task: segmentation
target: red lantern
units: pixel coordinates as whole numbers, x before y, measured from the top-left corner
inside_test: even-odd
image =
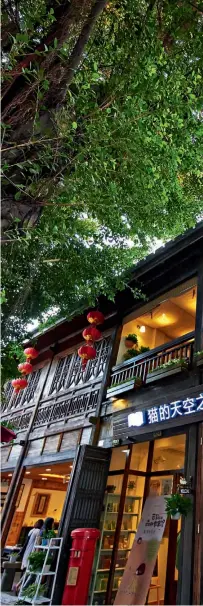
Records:
[[[83,345],[85,346],[81,346],[78,351],[78,355],[82,358],[82,368],[85,369],[86,365],[88,360],[91,360],[95,358],[96,356],[96,349],[93,347],[89,345]]]
[[[100,311],[94,310],[90,312],[89,312],[87,316],[87,319],[90,324],[98,325],[103,324],[104,320],[104,316]]]
[[[91,326],[85,329],[84,330],[82,334],[83,338],[87,341],[94,342],[94,341],[98,341],[101,337],[102,336],[100,331],[95,327],[93,326]]]
[[[18,378],[13,380],[12,381],[12,385],[16,393],[22,389],[26,388],[28,384],[27,380],[24,378]]]
[[[30,374],[28,373],[32,372],[33,368],[32,364],[29,363],[29,362],[25,362],[18,365],[18,370],[23,374]]]
[[[35,348],[31,347],[26,349],[25,348],[24,353],[25,355],[28,360],[30,359],[34,359],[38,357],[39,353]]]

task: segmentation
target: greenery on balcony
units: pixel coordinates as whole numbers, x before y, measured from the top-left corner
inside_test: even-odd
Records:
[[[188,367],[188,363],[187,358],[181,358],[177,359],[173,359],[150,370],[148,374],[151,374],[155,372],[159,372],[161,370],[169,369],[169,370],[175,367],[180,366],[186,368]]]

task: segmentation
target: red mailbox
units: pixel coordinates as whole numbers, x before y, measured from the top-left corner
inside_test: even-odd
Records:
[[[72,531],[71,536],[73,540],[68,567],[68,572],[62,602],[62,606],[81,605],[87,605],[88,592],[90,581],[95,550],[97,540],[100,536],[100,531],[96,529],[88,529],[84,528],[82,529],[77,529]]]

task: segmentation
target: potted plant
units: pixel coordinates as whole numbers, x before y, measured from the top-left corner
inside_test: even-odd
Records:
[[[132,493],[136,486],[136,482],[131,480],[130,480],[128,484],[128,492],[131,493]]]
[[[123,360],[126,361],[137,356],[138,354],[138,350],[131,348],[127,350],[123,357]]]
[[[203,364],[203,350],[201,350],[197,352],[194,355],[194,360],[196,364],[196,366],[202,366]]]
[[[150,349],[149,347],[141,346],[138,351],[138,354],[142,354],[147,352],[151,350]]]
[[[35,597],[37,591],[37,598],[44,595],[47,588],[47,586],[45,585],[40,585],[39,588],[37,583],[34,583],[30,585],[27,588],[22,590],[22,596],[26,598],[26,596],[29,600],[33,600],[34,596]],[[37,590],[38,587],[38,592]]]
[[[114,493],[116,488],[116,486],[114,485],[107,485],[106,490],[107,493],[110,494]]]
[[[55,538],[56,534],[55,534],[54,530],[50,530],[48,531],[44,531],[42,535],[42,545],[44,546],[48,545],[49,541],[51,538]]]
[[[188,369],[188,363],[187,358],[176,358],[178,359],[173,359],[163,364],[161,364],[155,368],[148,371],[147,379],[147,383],[148,383],[161,378],[164,376],[170,376],[171,374],[175,374],[183,371]]]
[[[30,554],[28,558],[29,560],[30,570],[33,572],[41,572],[41,571],[43,567],[46,555],[44,551],[35,551]],[[49,557],[46,562],[46,566],[45,567],[44,572],[48,572],[52,561],[50,557]]]
[[[13,551],[10,556],[9,562],[10,560],[10,562],[14,562],[16,561],[18,556],[18,552],[14,551]]]
[[[134,347],[138,345],[138,338],[136,334],[132,333],[130,333],[125,339],[125,345],[127,349],[133,348]]]
[[[185,497],[177,493],[175,493],[166,498],[166,511],[168,515],[171,519],[176,520],[180,519],[181,515],[187,516],[188,514],[192,509],[192,503],[190,499],[191,498]]]
[[[143,384],[143,380],[139,377],[135,376],[127,379],[118,383],[112,383],[110,387],[108,388],[107,393],[107,398],[109,398],[117,394],[121,393],[125,391],[128,391],[132,389],[139,389]]]

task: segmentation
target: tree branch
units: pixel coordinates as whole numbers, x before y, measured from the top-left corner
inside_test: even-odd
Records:
[[[92,8],[87,20],[83,28],[75,46],[70,57],[65,73],[61,82],[61,95],[60,102],[64,101],[66,95],[67,89],[74,78],[75,72],[79,65],[83,55],[84,48],[87,43],[92,32],[94,26],[99,16],[109,0],[97,0]]]

